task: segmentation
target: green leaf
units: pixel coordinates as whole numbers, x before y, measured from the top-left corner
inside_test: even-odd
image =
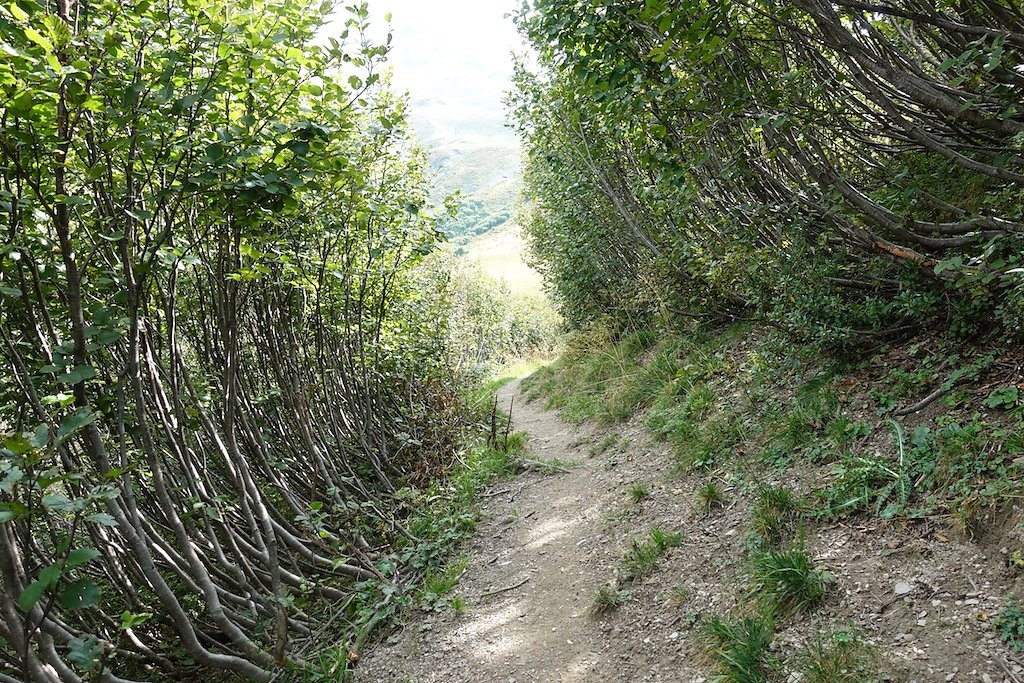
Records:
[[[100,552],[94,548],[85,547],[74,550],[69,554],[64,566],[68,569],[74,568],[92,560],[100,556]]]
[[[44,448],[49,444],[50,436],[49,426],[45,424],[40,424],[27,441],[34,447],[40,449]]]
[[[23,10],[16,2],[12,2],[8,7],[9,10],[16,21],[26,21],[29,17],[28,13]]]
[[[98,603],[101,596],[101,591],[97,584],[90,579],[81,579],[68,584],[59,594],[60,601],[66,608],[71,610],[82,609],[92,606]]]
[[[23,30],[26,37],[33,42],[48,51],[52,51],[53,47],[52,42],[30,26],[23,29]]]
[[[62,423],[58,430],[57,439],[59,443],[63,443],[69,437],[84,427],[96,421],[99,417],[99,413],[92,411],[87,408],[80,408],[70,417]]]
[[[87,520],[105,526],[112,527],[116,527],[118,524],[114,517],[106,513],[93,513],[86,517]]]
[[[19,596],[17,601],[19,608],[26,612],[30,611],[35,604],[39,601],[46,587],[44,583],[37,579],[24,589]]]
[[[1017,386],[1009,386],[1005,387],[1000,387],[992,391],[989,396],[985,399],[984,404],[986,407],[994,409],[999,408],[1013,408],[1017,403],[1020,397],[1020,392]]]
[[[0,491],[7,493],[11,493],[15,485],[24,479],[24,473],[18,466],[12,466],[6,473],[2,480],[0,478]]]
[[[61,494],[51,494],[43,497],[42,501],[44,506],[53,510],[64,512],[75,512],[83,509],[89,503],[84,500],[73,500]]]
[[[81,365],[75,367],[72,371],[66,374],[58,376],[58,381],[64,383],[73,385],[96,376],[95,369],[87,365]]]
[[[68,660],[82,669],[86,671],[92,671],[95,667],[102,654],[102,649],[96,636],[90,636],[87,638],[77,638],[71,641],[69,649]]]

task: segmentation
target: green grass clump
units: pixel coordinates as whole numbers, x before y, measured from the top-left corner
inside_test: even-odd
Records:
[[[813,378],[798,389],[793,399],[776,419],[773,426],[768,430],[763,458],[767,462],[783,468],[791,464],[795,457],[818,440],[820,434],[825,433],[840,414],[839,402],[833,374],[823,373]]]
[[[609,586],[602,586],[595,595],[591,608],[593,613],[598,615],[607,613],[616,609],[627,602],[631,596],[630,591],[622,590]]]
[[[769,683],[775,666],[769,650],[774,634],[774,620],[765,614],[730,619],[714,616],[707,622],[704,632],[707,650],[717,669],[717,674],[713,680],[717,683]]]
[[[658,568],[660,558],[666,553],[669,548],[679,545],[682,541],[682,535],[663,531],[659,528],[653,528],[649,533],[648,538],[644,540],[633,539],[618,571],[621,583],[628,583],[650,575]]]
[[[627,419],[640,410],[651,405],[670,390],[678,370],[682,347],[679,341],[670,340],[660,344],[654,349],[653,356],[644,363],[635,365],[627,369],[620,382],[606,393],[606,401],[604,421],[615,422]]]
[[[614,434],[609,434],[590,448],[589,453],[591,457],[602,455],[618,443],[618,436]]]
[[[877,655],[873,648],[848,631],[838,631],[824,637],[820,637],[798,658],[801,683],[875,683],[880,680]]]
[[[440,597],[448,594],[454,587],[468,565],[469,557],[464,555],[440,570],[432,569],[427,571],[424,581],[423,590],[425,595]]]
[[[766,486],[760,489],[753,509],[751,523],[753,532],[763,545],[774,548],[779,547],[789,540],[800,528],[803,512],[803,506],[794,492],[784,487]]]
[[[658,339],[652,331],[635,332],[617,339],[609,329],[596,328],[588,332],[577,334],[571,341],[564,354],[553,364],[536,372],[523,382],[528,398],[547,397],[546,408],[559,409],[562,417],[568,421],[578,423],[594,420],[607,424],[627,419],[639,408],[653,400],[662,385],[650,387],[665,370],[656,368],[647,370],[640,360]]]
[[[721,488],[712,481],[708,480],[696,489],[696,495],[698,503],[698,507],[705,514],[710,514],[715,510],[724,507],[725,495]]]
[[[759,553],[753,558],[753,580],[752,595],[761,599],[772,612],[780,616],[787,616],[807,611],[819,603],[825,593],[825,586],[830,577],[815,565],[811,557],[803,547],[795,547],[782,551],[770,551]]]
[[[650,490],[648,486],[641,482],[636,482],[629,487],[628,492],[629,497],[633,504],[637,504],[650,497]]]

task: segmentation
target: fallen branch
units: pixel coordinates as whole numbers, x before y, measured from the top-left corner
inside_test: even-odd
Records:
[[[954,389],[960,386],[967,384],[972,380],[968,377],[964,376],[950,382],[946,382],[919,402],[903,408],[894,413],[895,416],[906,416],[918,412],[949,393]]]
[[[492,591],[486,592],[481,595],[479,599],[483,599],[519,588],[529,581],[529,576],[520,581],[519,583]]]

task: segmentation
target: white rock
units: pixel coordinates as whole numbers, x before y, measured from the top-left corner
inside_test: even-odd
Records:
[[[895,585],[894,592],[895,595],[905,595],[913,591],[913,587],[910,583],[904,582],[899,582]]]

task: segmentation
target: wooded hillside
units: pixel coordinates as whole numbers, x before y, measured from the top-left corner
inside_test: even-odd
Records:
[[[1024,114],[1020,109],[1024,15],[1015,0],[939,3],[898,0],[875,3],[821,0],[574,3],[540,0],[517,17],[540,56],[540,69],[521,68],[513,111],[528,147],[527,193],[537,203],[531,227],[536,257],[568,315],[581,324],[611,310],[616,317],[641,320],[665,311],[696,318],[749,318],[780,326],[798,338],[847,348],[940,324],[966,334],[998,329],[1012,335],[1021,328],[1023,274],[1021,257]]]

